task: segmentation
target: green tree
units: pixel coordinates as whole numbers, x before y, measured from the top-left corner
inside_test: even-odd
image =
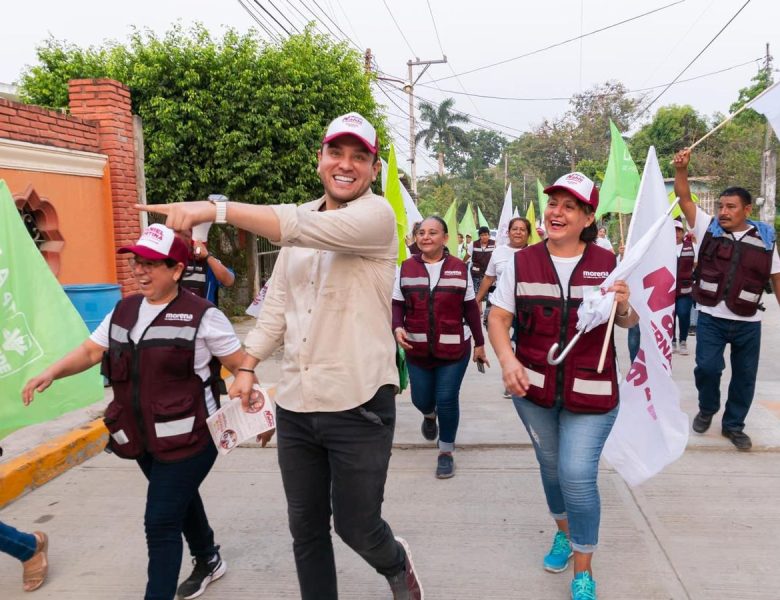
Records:
[[[452,111],[455,99],[449,98],[443,101],[437,106],[427,102],[420,102],[419,107],[422,121],[427,123],[427,127],[419,131],[415,137],[415,143],[422,141],[426,148],[432,149],[438,161],[438,173],[440,177],[444,177],[444,156],[458,148],[465,148],[468,142],[466,132],[456,124],[460,123],[464,124],[469,122],[468,117]]]
[[[444,156],[444,164],[450,172],[463,176],[474,179],[485,169],[496,165],[501,158],[507,142],[506,138],[493,131],[479,128],[465,132],[465,146],[455,148]]]

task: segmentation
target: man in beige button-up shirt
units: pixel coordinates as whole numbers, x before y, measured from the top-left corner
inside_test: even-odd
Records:
[[[282,246],[257,323],[245,340],[247,357],[231,389],[231,397],[240,394],[246,405],[252,404],[251,389],[256,365],[284,344],[282,371],[277,391],[278,450],[302,600],[336,600],[338,595],[330,527],[331,513],[335,529],[342,539],[389,581],[395,600],[421,600],[423,595],[405,540],[395,537],[380,514],[395,424],[395,396],[398,382],[391,322],[391,300],[398,246],[394,213],[386,200],[372,193],[370,187],[378,174],[377,137],[373,126],[356,112],[339,117],[330,124],[318,155],[318,170],[325,192],[321,198],[303,205],[260,206],[231,203],[218,207],[202,201],[145,208],[167,215],[167,225],[179,229],[224,215],[226,222],[256,233]]]

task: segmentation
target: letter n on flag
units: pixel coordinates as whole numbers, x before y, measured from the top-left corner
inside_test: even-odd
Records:
[[[627,278],[631,294],[630,302],[640,317],[641,344],[640,350],[625,379],[620,385],[620,408],[614,427],[605,445],[604,456],[630,485],[638,485],[659,472],[682,455],[687,445],[689,430],[688,416],[680,409],[680,392],[671,376],[672,340],[674,320],[676,269],[677,260],[674,227],[671,219],[667,218],[650,252],[646,252]],[[652,146],[649,151],[627,240],[627,247],[641,238],[667,211],[669,205],[655,151]]]

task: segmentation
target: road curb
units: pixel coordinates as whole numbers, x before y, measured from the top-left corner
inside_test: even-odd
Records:
[[[39,487],[75,466],[98,454],[105,448],[108,438],[108,433],[101,419],[96,419],[37,447],[5,463],[0,464],[0,509],[17,498]]]

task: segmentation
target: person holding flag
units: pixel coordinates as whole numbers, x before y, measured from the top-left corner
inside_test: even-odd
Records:
[[[721,409],[720,386],[726,344],[730,344],[732,375],[721,425],[722,435],[728,438],[738,450],[751,450],[752,441],[744,431],[745,421],[753,400],[760,349],[761,333],[762,293],[771,279],[776,299],[780,302],[780,261],[775,246],[775,231],[771,225],[751,220],[752,200],[750,193],[742,187],[728,187],[720,195],[717,219],[707,214],[692,201],[688,177],[690,150],[685,148],[674,156],[675,192],[680,199],[680,207],[694,236],[700,243],[693,287],[693,298],[699,308],[694,376],[698,392],[699,410],[693,421],[692,428],[697,434],[709,430],[714,415]]]
[[[618,412],[618,387],[614,343],[608,341],[605,366],[600,373],[598,367],[602,346],[612,333],[609,325],[602,323],[581,336],[562,364],[550,364],[547,358],[549,349],[556,343],[564,344],[576,334],[577,311],[586,293],[603,282],[616,265],[616,256],[593,243],[596,237],[594,215],[599,203],[599,190],[584,174],[574,172],[563,176],[543,191],[550,196],[543,215],[548,239],[515,254],[499,280],[488,325],[489,336],[500,362],[505,386],[513,395],[513,402],[534,446],[549,510],[558,527],[551,548],[542,561],[544,570],[563,573],[574,556],[574,578],[571,585],[571,597],[575,600],[595,600],[596,584],[592,575],[592,557],[597,545],[601,511],[597,480],[599,459]],[[629,302],[629,288],[623,280],[617,280],[607,291],[615,293],[615,323],[625,328],[639,321]],[[516,350],[512,350],[508,330],[516,316],[519,322]]]
[[[402,263],[393,293],[393,330],[397,342],[406,352],[412,398],[412,402],[423,415],[421,430],[424,438],[432,441],[439,437],[436,477],[442,480],[454,476],[454,446],[459,420],[459,397],[460,387],[469,361],[470,337],[474,337],[473,361],[488,365],[484,347],[484,340],[473,288],[466,264],[447,251],[448,227],[443,218],[432,216],[423,221],[417,239],[422,251],[420,255],[413,256]]]

